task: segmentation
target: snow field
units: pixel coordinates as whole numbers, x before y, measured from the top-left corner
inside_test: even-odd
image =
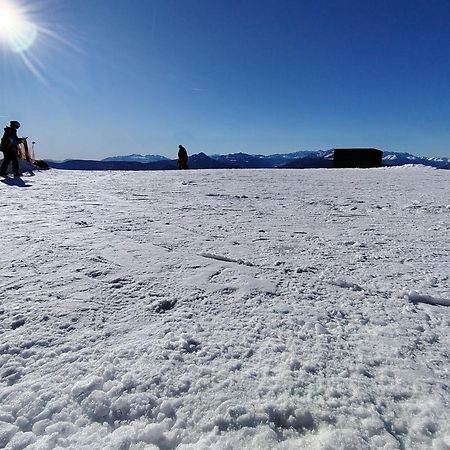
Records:
[[[418,167],[382,169],[248,170],[165,172],[69,172],[53,170],[25,179],[23,185],[0,184],[3,238],[0,259],[0,447],[12,448],[207,449],[211,448],[312,449],[450,449],[449,338],[450,314],[449,262],[450,172]]]

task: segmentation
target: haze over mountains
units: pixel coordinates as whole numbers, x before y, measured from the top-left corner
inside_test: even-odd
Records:
[[[203,152],[191,155],[189,159],[189,167],[193,169],[268,168],[332,168],[333,150],[325,151],[301,151],[283,154],[261,155],[254,155],[243,153],[237,153],[222,155],[207,155]],[[49,165],[54,168],[76,170],[173,170],[177,168],[176,159],[172,159],[159,155],[148,155],[133,154],[129,155],[107,157],[101,161],[89,160],[68,160],[61,162],[49,161]],[[450,169],[450,158],[444,158],[420,157],[407,153],[383,152],[383,166],[400,166],[408,164],[418,164],[445,169]]]

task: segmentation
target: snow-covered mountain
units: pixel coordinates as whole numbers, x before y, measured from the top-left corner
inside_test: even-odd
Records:
[[[284,154],[264,155],[254,155],[243,153],[237,153],[225,155],[213,155],[209,156],[204,153],[190,155],[189,162],[190,168],[201,169],[222,168],[332,168],[333,150],[315,152],[311,151],[304,151]],[[177,168],[176,159],[172,160],[158,155],[129,155],[127,156],[118,156],[106,158],[102,161],[70,160],[60,162],[48,161],[49,165],[55,168],[75,170],[169,170]],[[398,166],[410,164],[417,164],[446,169],[450,169],[450,158],[419,157],[406,153],[383,152],[383,164],[387,166]]]
[[[130,162],[136,162],[145,163],[163,161],[170,161],[170,159],[166,157],[159,155],[152,155],[150,154],[146,155],[134,154],[129,155],[119,156],[114,156],[108,157],[102,160],[106,162],[123,162],[121,161]]]
[[[203,169],[236,168],[241,168],[237,164],[233,164],[232,162],[223,161],[212,158],[204,153],[200,153],[198,154],[194,154],[189,157],[189,168],[196,169]]]
[[[274,168],[283,166],[297,159],[307,157],[316,153],[311,151],[301,151],[297,152],[285,154],[261,155],[253,155],[240,152],[226,155],[212,155],[211,157],[219,161],[242,168]]]
[[[328,151],[312,152],[307,155],[294,159],[280,166],[280,168],[295,168],[299,169],[316,168],[331,168],[333,165],[333,150]]]
[[[91,160],[67,160],[62,162],[48,161],[49,166],[56,169],[75,170],[112,170],[125,171],[129,170],[133,171],[162,170],[174,170],[178,168],[176,160],[171,160],[166,158],[162,159],[158,159],[152,162],[140,162],[137,160],[120,160],[121,157],[116,157],[120,159],[99,161]],[[216,160],[203,153],[190,155],[189,162],[189,169],[195,169],[241,168],[240,167]]]
[[[31,177],[1,179],[0,326],[0,449],[213,449],[311,450],[382,449],[444,450],[450,447],[450,332],[449,242],[450,226],[450,171],[411,166],[357,170],[228,170],[128,172],[46,171]]]
[[[227,166],[242,168],[327,168],[332,166],[333,150],[327,150],[325,151],[301,151],[283,154],[257,155],[247,154],[242,152],[223,155],[214,154],[209,157],[216,160]],[[450,158],[421,157],[406,153],[383,152],[383,164],[387,166],[399,166],[409,164],[419,164],[439,168],[450,168]],[[203,168],[212,168],[212,166],[208,166]]]
[[[387,166],[399,166],[409,164],[419,164],[439,168],[450,169],[450,158],[421,157],[415,156],[409,153],[405,153],[383,152],[383,164]]]

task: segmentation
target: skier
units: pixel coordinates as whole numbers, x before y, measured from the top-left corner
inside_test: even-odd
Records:
[[[21,124],[17,121],[11,121],[9,127],[8,126],[4,128],[4,133],[0,143],[0,150],[4,153],[4,158],[0,168],[0,176],[7,177],[7,170],[10,162],[12,162],[13,172],[15,177],[18,177],[22,174],[20,174],[17,150],[18,145],[26,138],[19,138],[17,135],[17,131]]]
[[[178,167],[181,169],[188,169],[188,156],[187,151],[181,144],[177,147],[179,147],[178,154]]]

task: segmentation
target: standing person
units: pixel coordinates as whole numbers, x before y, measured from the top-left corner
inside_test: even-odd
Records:
[[[178,167],[181,169],[188,169],[188,157],[187,150],[181,144],[177,147],[179,147],[178,154]]]
[[[0,150],[4,153],[4,158],[0,168],[0,176],[6,177],[8,167],[10,162],[12,162],[13,172],[16,177],[20,176],[19,165],[17,153],[17,146],[21,143],[23,139],[17,136],[17,131],[21,124],[17,121],[11,121],[9,127],[8,126],[4,128],[4,133],[0,143]]]

